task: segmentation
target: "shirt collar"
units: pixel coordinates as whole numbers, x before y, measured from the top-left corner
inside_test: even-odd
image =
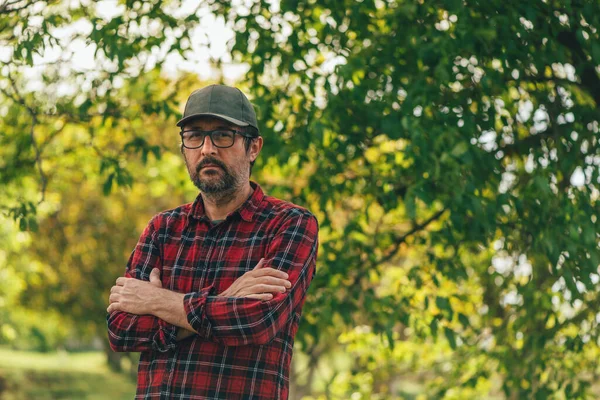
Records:
[[[264,194],[261,188],[257,183],[250,181],[250,185],[254,190],[251,196],[237,209],[228,214],[226,218],[227,218],[231,215],[238,213],[242,219],[248,222],[252,221],[255,214],[259,209],[259,207],[264,197]],[[208,220],[205,210],[202,194],[200,192],[192,205],[189,216],[201,220],[203,219]]]

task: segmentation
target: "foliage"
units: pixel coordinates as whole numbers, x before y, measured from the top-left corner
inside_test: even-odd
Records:
[[[266,127],[272,127],[287,149],[307,148],[300,161],[317,165],[300,196],[308,201],[317,194],[322,213],[322,227],[338,234],[322,245],[328,258],[319,284],[329,288],[312,301],[322,319],[315,321],[313,333],[330,320],[324,310],[339,311],[346,324],[366,323],[390,338],[400,325],[428,325],[421,335],[444,335],[459,359],[477,350],[493,361],[474,371],[462,361],[438,388],[439,396],[455,386],[472,386],[498,368],[506,396],[544,398],[560,393],[569,398],[583,396],[590,381],[583,376],[594,366],[556,362],[557,357],[578,354],[598,342],[598,215],[599,149],[598,4],[593,2],[508,4],[499,2],[431,2],[422,3],[281,1],[280,9],[255,6],[248,17],[226,7],[219,7],[237,22],[234,56],[251,65],[247,78],[260,101]],[[417,265],[408,266],[408,285],[433,289],[421,304],[400,293],[377,295],[377,278],[383,281],[400,249],[417,246],[423,252]],[[337,273],[344,277],[344,284],[334,284]],[[493,257],[480,257],[487,249],[494,250]],[[327,63],[339,64],[332,72]],[[345,219],[335,211],[346,210]]]
[[[42,9],[27,2],[14,2],[0,9],[0,25],[14,28],[0,31],[0,43],[14,47],[11,60],[2,67],[1,182],[0,206],[25,229],[36,227],[32,211],[40,211],[40,237],[48,238],[36,248],[35,259],[46,257],[53,274],[72,265],[88,267],[80,277],[93,276],[94,304],[102,303],[101,288],[108,283],[102,265],[117,265],[122,250],[109,251],[138,232],[140,221],[124,221],[124,211],[148,194],[135,183],[168,182],[169,190],[142,204],[145,219],[173,192],[180,194],[186,177],[168,165],[165,154],[178,153],[166,138],[179,111],[179,103],[198,83],[187,76],[171,79],[158,75],[168,53],[190,57],[190,33],[199,24],[207,8],[226,20],[235,33],[229,58],[250,67],[241,85],[252,93],[266,145],[253,173],[269,193],[309,207],[318,215],[321,227],[319,268],[305,308],[297,345],[309,356],[308,377],[331,352],[346,350],[357,357],[355,367],[332,379],[322,390],[338,397],[388,395],[401,375],[424,368],[430,396],[452,398],[488,396],[501,390],[507,398],[585,398],[597,373],[599,284],[599,203],[600,11],[597,1],[544,1],[522,2],[351,0],[252,1],[242,6],[216,1],[173,18],[180,2],[122,2],[117,16],[103,19],[93,6],[53,3]],[[29,90],[25,79],[38,54],[57,44],[65,48],[55,29],[77,22],[89,27],[71,39],[90,43],[100,64],[89,71],[61,71],[61,62],[43,67],[41,89]],[[431,360],[374,363],[379,357],[393,357],[399,347],[416,357],[427,347]],[[69,214],[62,227],[72,232],[62,242],[53,236],[58,202]],[[59,296],[51,304],[81,323],[87,307],[72,307]],[[40,288],[41,300],[63,293],[45,280]],[[381,338],[383,350],[351,333],[358,331]],[[81,90],[58,95],[60,84],[77,85]],[[145,180],[142,173],[151,166],[162,172]],[[77,247],[72,239],[81,235],[88,240]],[[94,187],[110,197],[94,199]],[[48,191],[61,197],[53,206]],[[101,256],[90,253],[101,242]],[[121,211],[111,216],[111,210],[120,203]],[[89,239],[99,233],[107,242]],[[114,191],[129,186],[130,192]]]

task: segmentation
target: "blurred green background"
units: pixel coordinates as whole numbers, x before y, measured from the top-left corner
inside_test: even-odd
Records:
[[[291,378],[291,399],[579,399],[600,397],[599,185],[600,181],[600,4],[597,0],[469,1],[331,0],[145,1],[58,1],[0,0],[0,399],[128,399],[134,396],[137,354],[113,354],[108,347],[105,320],[109,288],[124,273],[125,263],[145,224],[156,213],[193,200],[196,194],[181,157],[176,123],[189,93],[209,83],[238,85],[255,104],[265,145],[251,175],[269,194],[309,208],[320,220],[319,260],[296,339]]]

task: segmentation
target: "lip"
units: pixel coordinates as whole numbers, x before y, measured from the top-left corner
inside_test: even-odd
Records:
[[[201,168],[201,169],[210,168],[220,168],[219,166],[215,165],[206,165],[202,167]]]

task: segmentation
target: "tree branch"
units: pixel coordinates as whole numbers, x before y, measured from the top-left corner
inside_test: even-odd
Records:
[[[43,170],[41,152],[36,140],[35,133],[35,128],[37,124],[37,113],[32,107],[27,104],[24,98],[20,95],[15,82],[9,72],[8,77],[13,93],[12,95],[5,90],[0,88],[1,91],[8,97],[25,108],[31,116],[32,120],[30,135],[35,154],[35,160],[41,180],[41,198],[38,203],[39,204],[43,202],[45,198],[45,193],[48,180],[46,175]]]
[[[419,231],[424,229],[431,223],[436,220],[440,218],[447,209],[445,206],[443,209],[437,212],[423,223],[414,225],[412,229],[404,234],[396,238],[394,246],[384,257],[379,260],[378,264],[384,263],[390,260],[397,252],[402,243],[404,243],[408,237],[414,234]]]

